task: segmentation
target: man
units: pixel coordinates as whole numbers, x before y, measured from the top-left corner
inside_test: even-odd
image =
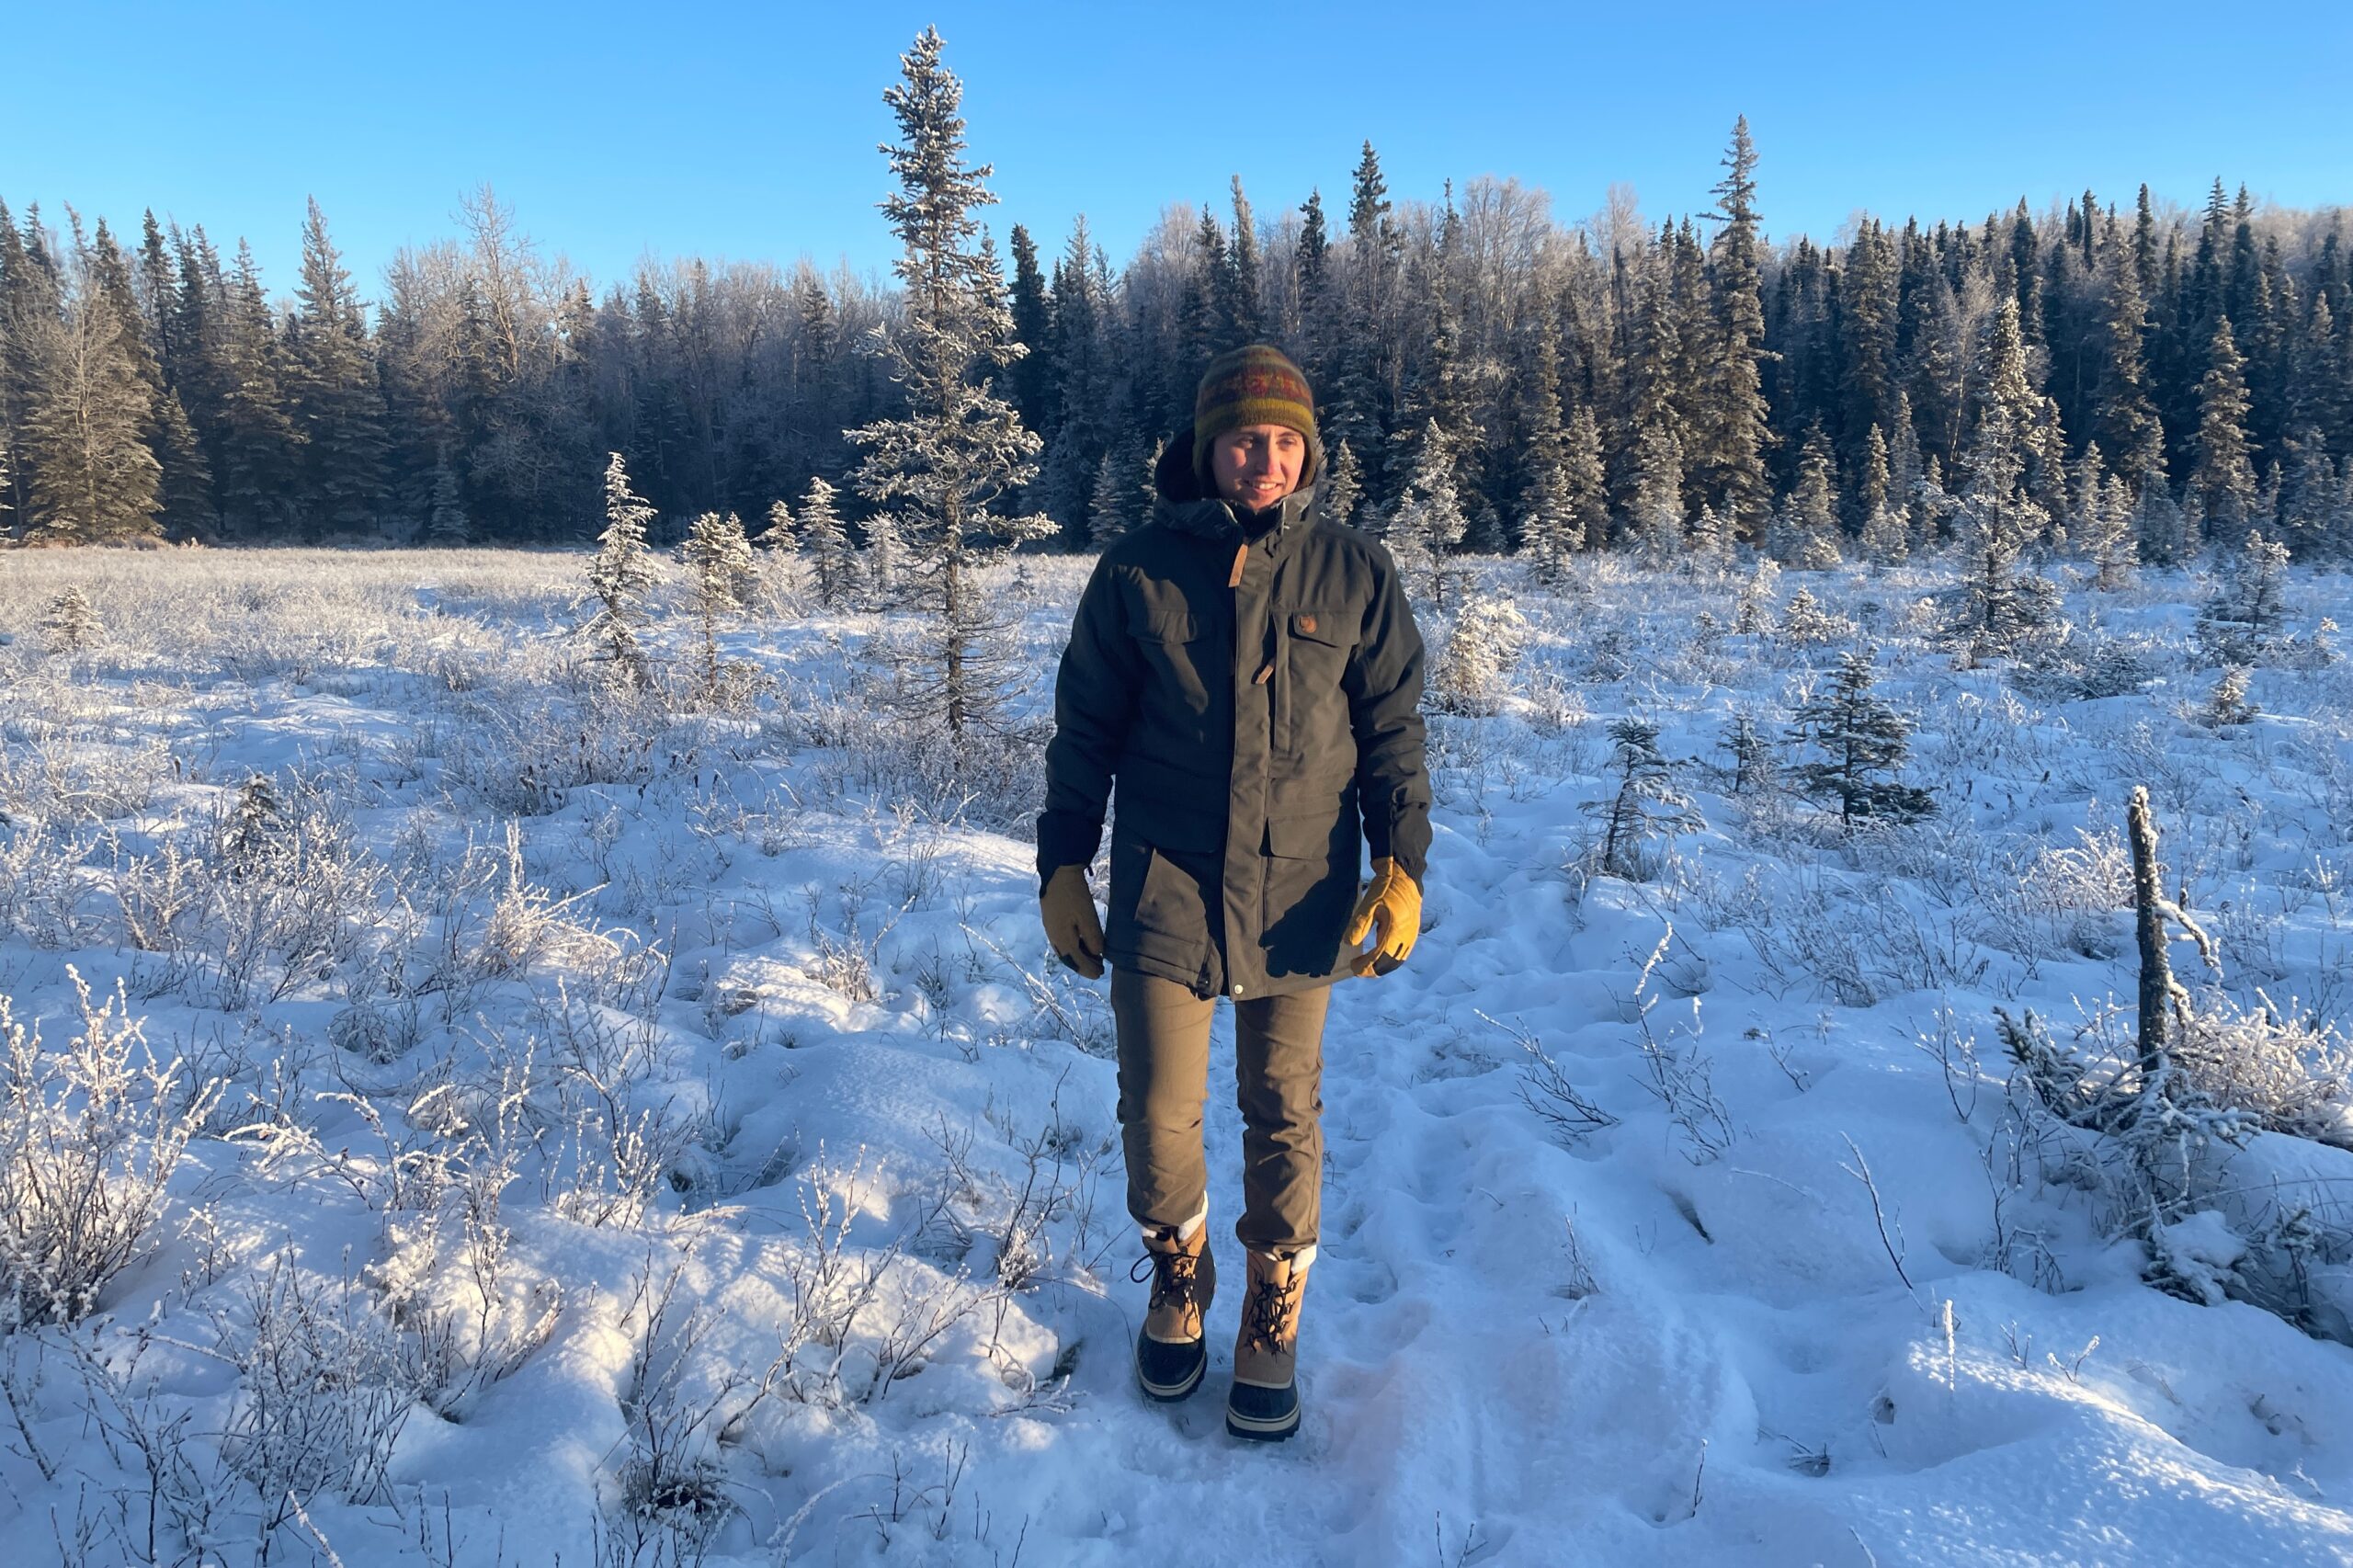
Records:
[[[1226,1415],[1229,1431],[1249,1439],[1286,1438],[1299,1425],[1296,1352],[1304,1282],[1316,1251],[1321,1158],[1321,1038],[1333,980],[1393,971],[1415,942],[1429,827],[1422,719],[1423,646],[1391,556],[1379,543],[1316,515],[1311,486],[1323,464],[1312,398],[1298,367],[1263,344],[1219,356],[1199,382],[1193,426],[1169,442],[1154,479],[1159,495],[1151,522],[1107,549],[1083,594],[1058,674],[1046,805],[1038,826],[1043,923],[1057,954],[1089,979],[1109,963],[1130,1210],[1142,1228],[1153,1288],[1135,1361],[1144,1392],[1162,1401],[1189,1396],[1207,1369],[1204,1327],[1214,1288],[1201,1129],[1211,1018],[1221,993],[1233,1004],[1246,1202],[1234,1230],[1247,1252],[1248,1286]],[[1086,878],[1116,780],[1108,928],[1099,921]],[[1358,898],[1358,866],[1369,844],[1374,879]]]

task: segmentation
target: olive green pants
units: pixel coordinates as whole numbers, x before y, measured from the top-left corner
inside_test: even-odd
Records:
[[[1126,1162],[1130,1212],[1144,1229],[1192,1228],[1206,1210],[1207,1174],[1201,1129],[1215,999],[1201,999],[1183,984],[1115,966],[1109,991],[1117,1035],[1120,1122]],[[1321,1040],[1331,988],[1321,985],[1302,993],[1234,1002],[1238,1104],[1244,1122],[1244,1210],[1234,1233],[1252,1251],[1294,1253],[1313,1248],[1317,1239],[1323,1143],[1320,1124]]]

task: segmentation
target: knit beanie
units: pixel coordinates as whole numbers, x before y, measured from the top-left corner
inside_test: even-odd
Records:
[[[1225,352],[1211,361],[1197,387],[1193,427],[1195,471],[1207,484],[1211,479],[1210,456],[1215,437],[1236,429],[1256,425],[1279,425],[1296,430],[1307,440],[1309,449],[1298,483],[1302,490],[1313,481],[1317,434],[1313,399],[1304,375],[1293,361],[1271,345],[1256,344]]]

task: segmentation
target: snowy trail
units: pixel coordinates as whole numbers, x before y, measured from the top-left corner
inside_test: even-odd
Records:
[[[1538,599],[1548,665],[1493,719],[1433,716],[1437,836],[1421,943],[1395,974],[1339,984],[1325,1031],[1324,1223],[1302,1345],[1306,1421],[1288,1444],[1238,1443],[1222,1423],[1243,1278],[1231,1014],[1217,1017],[1205,1120],[1221,1291],[1204,1386],[1173,1410],[1135,1391],[1129,1351],[1144,1301],[1122,1198],[1102,990],[1049,967],[1025,842],[909,801],[862,713],[854,617],[732,632],[733,652],[789,676],[793,717],[674,716],[642,770],[515,795],[516,768],[552,745],[640,756],[646,711],[566,731],[563,639],[466,623],[481,668],[420,679],[449,630],[395,569],[376,590],[391,665],[154,690],[134,704],[128,674],[0,690],[0,728],[85,713],[76,744],[145,769],[142,807],[71,842],[16,835],[37,897],[1,902],[0,987],[62,1042],[74,1015],[64,971],[127,979],[150,1039],[233,1077],[243,1120],[284,1114],[321,1152],[283,1165],[210,1134],[192,1148],[167,1235],[107,1300],[119,1365],[155,1324],[136,1380],[100,1396],[68,1358],[20,1376],[29,1433],[66,1481],[0,1441],[0,1562],[55,1561],[53,1522],[144,1504],[91,1419],[187,1420],[188,1460],[236,1541],[266,1533],[250,1452],[224,1459],[262,1278],[298,1267],[370,1355],[415,1357],[425,1344],[391,1293],[472,1313],[475,1246],[453,1187],[436,1210],[394,1205],[358,1091],[423,1149],[450,1137],[438,1094],[484,1113],[519,1062],[536,1062],[534,1146],[506,1195],[494,1288],[513,1326],[546,1290],[563,1301],[546,1341],[489,1383],[412,1411],[371,1501],[320,1485],[310,1516],[351,1568],[519,1568],[618,1560],[650,1449],[642,1420],[668,1360],[691,1393],[784,1366],[792,1388],[672,1452],[687,1483],[646,1539],[699,1549],[706,1568],[799,1563],[1486,1565],[2353,1563],[2353,1351],[2238,1301],[2196,1306],[2146,1284],[2144,1244],[2119,1238],[2063,1165],[1993,1181],[1987,1158],[2011,1109],[1992,1010],[2130,994],[2130,916],[2100,881],[2120,778],[2159,781],[2181,873],[2259,983],[2341,999],[2339,801],[2353,776],[2345,673],[2261,672],[2264,723],[2220,733],[2182,719],[2177,693],[2027,708],[1994,669],[1954,671],[1915,642],[1889,652],[1891,686],[1922,720],[1915,767],[1952,807],[1916,832],[1849,841],[1787,796],[1728,798],[1713,756],[1733,713],[1770,720],[1810,676],[1800,653],[1752,637],[1711,654],[1685,649],[1690,586],[1599,572],[1575,607]],[[354,915],[372,963],[233,1009],[214,969],[138,949],[102,892],[129,853],[176,843],[200,866],[253,772],[298,784],[431,918]],[[1654,715],[1702,822],[1633,882],[1578,876],[1615,714]],[[779,1346],[842,1295],[810,1282],[826,1250],[883,1283],[834,1339]],[[1037,667],[1050,667],[1084,563],[1053,562],[1028,606]],[[2353,1153],[2280,1137],[2246,1180],[2345,1181]],[[1525,1037],[1605,1119],[1566,1137],[1540,1115]],[[661,1148],[618,1210],[625,1137],[583,1085],[598,1074]],[[915,1356],[882,1361],[904,1314],[963,1301],[972,1312]],[[1048,1137],[1056,1208],[1017,1241],[1013,1218]],[[1979,1051],[1950,1080],[1919,1042],[1940,1015]],[[1816,585],[1857,613],[1913,589],[1858,574]],[[1619,636],[1658,668],[1597,676],[1590,646]],[[457,1551],[417,1548],[418,1503],[453,1517]],[[2187,624],[2178,584],[2116,618]],[[460,991],[408,988],[404,1034],[392,985],[449,966]],[[656,1328],[633,1301],[675,1276],[677,1309]],[[157,737],[201,733],[185,780]],[[1659,1062],[1690,1077],[1675,1109],[1657,1092]],[[1040,1270],[995,1290],[1011,1245]],[[606,1163],[562,1170],[545,1138]]]

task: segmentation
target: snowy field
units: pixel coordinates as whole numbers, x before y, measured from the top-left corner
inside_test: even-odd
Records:
[[[1220,1417],[1237,1301],[1216,1303],[1211,1381],[1188,1405],[1151,1408],[1131,1390],[1137,1240],[1123,1212],[1105,991],[1047,961],[1028,838],[1037,737],[1006,739],[961,784],[891,715],[901,616],[756,612],[722,627],[722,652],[752,668],[699,696],[695,622],[660,620],[661,691],[615,696],[571,631],[579,555],[49,551],[0,554],[0,994],[14,1002],[0,1148],[0,1264],[24,1324],[0,1340],[0,1563],[725,1564],[2319,1563],[2353,1562],[2353,1176],[2335,1037],[2353,1006],[2353,674],[2322,646],[2353,595],[2344,576],[2292,576],[2285,632],[2222,723],[2195,623],[2207,576],[2149,573],[2118,594],[2068,587],[2072,640],[2027,668],[1961,658],[1931,638],[1940,568],[1696,582],[1597,561],[1558,595],[1484,561],[1477,592],[1518,597],[1525,653],[1431,717],[1437,819],[1424,937],[1402,971],[1341,985],[1327,1032],[1325,1236],[1305,1301],[1302,1435],[1271,1449],[1230,1440]],[[2029,1007],[2075,1062],[2117,1055],[2136,986],[2123,810],[2133,784],[2151,789],[2173,890],[2217,940],[2222,976],[2175,945],[2200,1009],[2270,1009],[2238,1077],[2234,1140],[2176,1138],[2183,1179],[2154,1219],[2131,1162],[2040,1100],[1995,1033]],[[1936,814],[1851,835],[1821,802],[1734,770],[1725,742],[1744,716],[1786,769],[1790,717],[1866,641]],[[1690,815],[1604,875],[1615,719],[1649,719]],[[995,601],[1025,613],[1020,711],[1039,723],[1086,561],[1001,570]],[[1238,1124],[1223,1016],[1210,1109],[1213,1236],[1237,1278]],[[44,608],[71,584],[97,619],[85,648],[53,652]],[[1839,624],[1784,626],[1800,583]]]

